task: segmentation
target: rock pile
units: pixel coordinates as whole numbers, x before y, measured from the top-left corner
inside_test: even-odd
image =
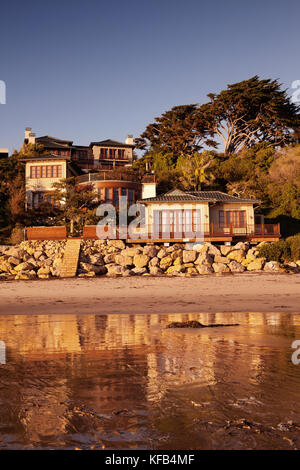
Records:
[[[93,277],[101,275],[116,276],[150,275],[155,276],[188,276],[231,273],[241,273],[245,271],[290,272],[300,272],[300,261],[283,265],[275,261],[266,262],[264,258],[259,257],[258,246],[252,246],[248,243],[240,242],[233,246],[222,245],[218,247],[209,243],[195,245],[189,250],[185,244],[174,244],[169,246],[159,245],[127,245],[121,240],[90,240],[82,242],[77,274],[80,277]],[[27,279],[59,277],[66,241],[26,241],[15,247],[0,247],[0,279]]]

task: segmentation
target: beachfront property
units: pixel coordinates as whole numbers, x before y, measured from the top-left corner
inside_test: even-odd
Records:
[[[128,231],[128,241],[144,243],[153,242],[172,242],[193,241],[201,239],[212,242],[231,242],[237,240],[247,240],[253,243],[264,241],[277,241],[280,237],[280,224],[265,224],[263,215],[256,213],[261,201],[236,197],[219,191],[183,191],[176,189],[161,195],[156,195],[155,174],[147,174],[140,178],[130,171],[119,171],[125,167],[131,168],[133,157],[133,136],[128,136],[124,144],[110,139],[91,143],[88,147],[74,146],[72,141],[46,136],[36,138],[30,128],[26,128],[24,143],[37,143],[43,145],[46,154],[21,159],[25,163],[26,193],[26,207],[36,209],[46,202],[51,204],[51,193],[54,189],[53,184],[71,176],[76,176],[79,188],[91,185],[98,194],[98,200],[119,207],[121,197],[126,197],[129,206],[138,201],[145,205],[145,228],[138,230],[137,240]],[[85,236],[96,237],[96,226],[91,226],[84,231]]]
[[[145,218],[146,236],[143,241],[140,237],[139,242],[147,242],[150,238],[156,242],[160,241],[171,242],[192,241],[199,237],[206,241],[215,242],[231,242],[235,240],[247,240],[254,243],[264,240],[277,241],[280,237],[280,229],[279,224],[264,224],[263,215],[254,213],[260,205],[260,201],[235,197],[219,191],[183,191],[176,189],[158,196],[145,198],[138,201],[145,205]]]
[[[123,178],[119,175],[112,176],[111,170],[126,167],[131,167],[133,159],[133,135],[127,136],[125,143],[119,142],[109,139],[96,142],[91,142],[89,146],[73,146],[73,141],[60,139],[49,136],[36,137],[31,128],[26,127],[24,144],[38,144],[43,146],[44,155],[28,157],[21,159],[25,164],[26,208],[32,208],[36,209],[45,202],[51,203],[51,194],[53,190],[53,184],[72,176],[78,177],[79,186],[92,182],[99,195],[99,199],[118,204],[119,196],[126,195],[131,204],[135,202],[137,198],[142,197],[142,185],[131,178]],[[88,171],[98,169],[99,173],[90,174]]]
[[[77,168],[83,171],[95,169],[109,169],[131,165],[133,160],[133,151],[134,147],[132,134],[127,136],[125,142],[120,142],[110,139],[100,141],[92,142],[87,146],[82,146],[74,145],[72,140],[64,140],[54,137],[46,135],[47,136],[36,137],[35,133],[32,133],[32,128],[28,127],[25,130],[25,135],[24,144],[39,144],[43,146],[45,152],[54,155],[62,157],[68,157],[72,163],[76,164]]]

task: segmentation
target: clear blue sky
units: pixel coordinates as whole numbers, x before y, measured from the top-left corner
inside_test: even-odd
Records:
[[[7,83],[7,104],[0,106],[0,147],[18,148],[22,143],[25,126],[30,126],[39,135],[51,135],[74,140],[74,143],[85,144],[100,139],[112,138],[123,141],[128,133],[138,136],[154,118],[174,105],[205,102],[207,93],[220,91],[228,84],[246,79],[256,74],[262,77],[279,78],[286,88],[290,88],[292,82],[300,78],[299,49],[300,0],[248,0],[216,0],[212,1],[190,0],[11,0],[0,3],[1,22],[0,33],[0,79]]]

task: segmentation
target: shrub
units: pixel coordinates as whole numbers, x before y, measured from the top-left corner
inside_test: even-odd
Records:
[[[272,243],[267,243],[263,245],[258,248],[259,254],[260,257],[264,257],[268,261],[274,261],[283,262],[283,261],[291,259],[291,255],[290,244],[287,240],[280,240],[280,241]]]
[[[290,247],[291,257],[294,261],[300,260],[300,234],[293,236],[288,238],[287,241],[288,242]]]
[[[11,244],[14,245],[21,243],[24,239],[24,227],[20,224],[16,224],[11,233],[10,240]]]

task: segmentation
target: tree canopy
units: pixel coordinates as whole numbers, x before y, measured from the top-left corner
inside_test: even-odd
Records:
[[[274,146],[283,146],[291,141],[293,129],[297,128],[299,120],[299,108],[289,98],[277,80],[266,79],[260,80],[257,75],[247,80],[230,85],[218,94],[209,93],[210,102],[201,106],[200,110],[204,115],[209,126],[209,130],[212,135],[218,135],[224,143],[224,154],[236,153],[241,150],[251,147],[259,142],[266,142]]]
[[[217,145],[215,141],[211,139],[208,131],[208,125],[205,120],[205,116],[200,112],[196,104],[175,106],[160,117],[155,117],[155,123],[149,124],[139,138],[135,141],[137,148],[147,150],[154,149],[173,154],[176,159],[180,155],[191,155],[195,152],[200,150],[205,145],[209,145],[213,147]]]

